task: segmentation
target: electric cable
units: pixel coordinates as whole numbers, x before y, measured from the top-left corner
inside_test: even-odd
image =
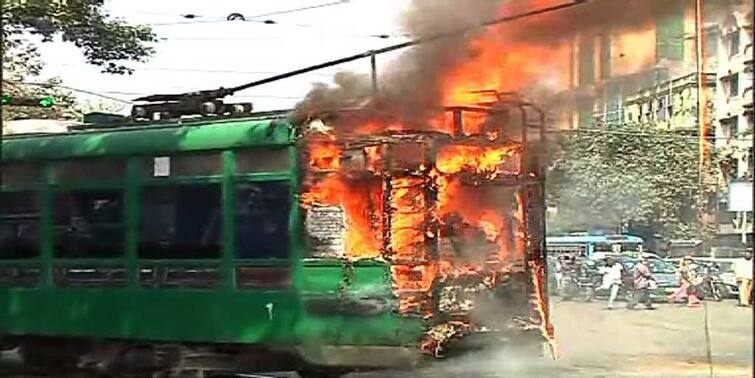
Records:
[[[183,21],[160,23],[146,23],[146,25],[155,26],[165,26],[176,25],[195,24],[218,23],[222,23],[238,21],[243,22],[254,22],[266,24],[278,24],[278,22],[273,20],[260,20],[260,18],[283,14],[287,14],[334,6],[348,4],[351,0],[340,0],[327,3],[296,8],[287,9],[265,13],[258,14],[250,16],[245,16],[240,13],[232,13],[221,19],[189,21]],[[311,27],[314,25],[302,24],[288,24],[291,25],[303,27]],[[194,18],[202,16],[200,15],[194,15]]]
[[[125,100],[100,93],[59,84],[48,83],[32,82],[15,81],[3,80],[3,82],[8,84],[23,85],[35,86],[44,87],[56,87],[73,91],[83,93],[100,97],[119,102],[127,104],[131,104],[134,102],[127,100]]]

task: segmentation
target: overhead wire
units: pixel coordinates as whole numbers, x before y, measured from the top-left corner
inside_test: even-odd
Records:
[[[304,97],[304,95],[293,96],[280,95],[258,94],[250,94],[246,95],[234,95],[234,97],[239,98],[260,98],[283,99],[300,99]],[[149,94],[145,92],[133,92],[111,91],[105,91],[102,93],[115,94],[125,95],[132,96],[139,96]]]
[[[260,20],[260,18],[283,14],[287,14],[328,7],[347,4],[351,1],[348,0],[340,0],[327,3],[302,7],[287,9],[265,13],[258,14],[250,16],[243,16],[243,19],[237,20],[230,20],[226,17],[209,20],[183,21],[160,23],[146,23],[146,25],[155,26],[167,26],[176,25],[197,24],[235,22],[253,22],[267,24],[278,24],[278,22],[273,20]],[[304,24],[287,24],[290,25],[304,27],[311,27],[314,25]]]
[[[4,83],[16,85],[24,85],[44,87],[55,87],[96,96],[128,104],[133,104],[133,101],[125,100],[116,97],[110,96],[107,94],[116,95],[124,95],[128,96],[135,95],[143,95],[149,93],[141,92],[109,91],[105,91],[97,92],[68,86],[60,84],[33,82],[13,81],[3,80]],[[233,96],[239,98],[260,98],[283,99],[298,99],[303,98],[303,95],[294,96],[259,94],[251,94],[249,95],[239,95]]]
[[[119,102],[127,104],[133,104],[132,101],[122,99],[106,95],[101,93],[68,86],[59,84],[36,82],[15,81],[3,80],[3,83],[18,85],[24,85],[44,87],[55,87],[70,90],[76,92],[83,93],[100,97]]]
[[[311,38],[324,39],[322,38],[339,39],[351,38],[358,39],[371,39],[375,38],[379,39],[400,38],[407,38],[411,36],[407,33],[392,32],[390,33],[358,34],[342,34],[320,35],[314,35],[310,34],[304,35],[278,35],[251,37],[182,37],[160,37],[159,40],[174,41],[182,40],[193,41],[201,40],[216,41],[238,41],[261,40],[290,39],[298,39]]]
[[[656,139],[666,140],[673,139],[686,139],[695,142],[699,140],[699,137],[695,135],[677,135],[673,134],[659,135],[654,133],[642,132],[636,132],[616,131],[604,129],[599,129],[577,128],[575,129],[549,129],[545,132],[552,134],[565,134],[584,133],[610,135],[641,136]],[[8,84],[25,85],[45,87],[57,87],[77,92],[84,93],[128,104],[133,104],[133,102],[106,95],[105,93],[111,94],[134,95],[142,95],[147,93],[140,92],[105,91],[99,92],[77,88],[59,84],[2,80]],[[236,95],[233,97],[244,98],[262,98],[285,99],[299,99],[304,97],[302,96],[266,95],[267,94],[251,94],[249,95]],[[745,138],[711,137],[704,138],[708,140],[728,140],[753,141],[753,137]]]
[[[254,71],[232,70],[217,70],[201,68],[180,68],[158,67],[141,67],[139,68],[135,68],[135,71],[155,71],[178,72],[190,72],[207,73],[230,74],[268,75],[273,74],[277,74],[280,72],[272,71]],[[335,72],[331,73],[313,72],[312,75],[331,78]],[[57,66],[69,67],[78,66],[69,63],[56,63]]]

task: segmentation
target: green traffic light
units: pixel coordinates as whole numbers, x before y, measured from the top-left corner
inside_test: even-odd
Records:
[[[39,104],[43,107],[47,108],[52,106],[54,105],[54,101],[52,97],[50,96],[45,96],[47,97],[43,97],[39,102]]]
[[[2,94],[2,105],[7,105],[9,104],[11,100],[11,96],[8,94]]]

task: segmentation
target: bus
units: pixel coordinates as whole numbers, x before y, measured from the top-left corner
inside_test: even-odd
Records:
[[[642,253],[644,250],[644,240],[638,236],[628,235],[592,235],[585,233],[574,233],[572,234],[546,237],[546,246],[549,256],[556,256],[566,254],[571,254],[579,256],[591,258],[597,253]]]

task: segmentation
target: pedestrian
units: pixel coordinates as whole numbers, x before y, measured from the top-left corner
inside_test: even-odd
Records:
[[[695,273],[693,262],[691,256],[685,256],[680,262],[677,274],[680,281],[680,287],[675,290],[668,298],[669,303],[675,303],[682,299],[686,299],[688,305],[692,307],[699,306],[701,303],[695,285],[699,279]]]
[[[680,286],[670,295],[668,297],[668,301],[673,304],[677,302],[681,299],[686,299],[688,294],[689,282],[687,279],[687,271],[690,265],[690,260],[686,257],[679,261],[679,266],[677,269],[677,276],[680,282]]]
[[[570,254],[567,254],[562,256],[560,263],[559,292],[562,300],[567,301],[574,297],[577,291],[575,279],[576,269],[576,257]]]
[[[601,288],[609,290],[609,297],[606,309],[610,310],[613,309],[614,302],[622,285],[622,279],[623,265],[618,261],[608,256],[605,261],[605,266],[600,268],[600,273],[603,273]]]
[[[634,309],[638,303],[643,303],[648,310],[654,309],[650,292],[651,288],[657,287],[657,283],[653,277],[646,263],[644,256],[640,255],[635,266],[633,271],[634,291],[631,301],[627,306],[628,309]]]
[[[743,257],[736,260],[732,266],[732,270],[734,271],[736,279],[738,283],[739,299],[739,306],[744,306],[749,307],[752,292],[753,270],[753,258],[751,251],[746,251]]]

